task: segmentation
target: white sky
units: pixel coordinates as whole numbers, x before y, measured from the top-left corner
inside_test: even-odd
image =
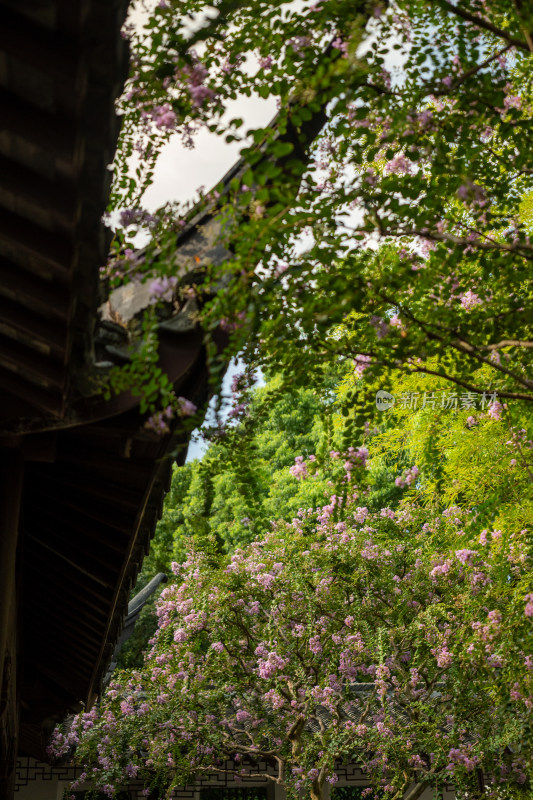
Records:
[[[151,212],[171,201],[178,201],[183,203],[197,199],[201,186],[207,190],[216,185],[239,158],[240,150],[246,145],[241,142],[226,143],[225,138],[210,132],[203,128],[195,137],[195,148],[191,149],[184,147],[178,134],[171,138],[160,154],[154,172],[153,182],[144,195],[142,205]],[[257,97],[243,97],[228,104],[225,118],[229,119],[239,117],[244,120],[243,131],[266,126],[276,113],[276,103],[274,98],[264,99]],[[232,361],[224,379],[222,389],[223,396],[229,396],[232,376],[243,369],[243,364]],[[201,440],[193,439],[189,445],[187,461],[202,457],[208,446]],[[140,26],[146,18],[146,12],[138,8],[131,13],[130,18],[134,25]],[[214,400],[210,405],[211,410],[214,406]]]
[[[217,184],[223,176],[239,158],[239,151],[244,145],[238,142],[226,143],[224,138],[205,130],[201,130],[195,138],[195,148],[191,150],[183,146],[178,135],[174,136],[164,148],[158,160],[154,173],[154,179],[143,199],[143,205],[147,210],[152,211],[170,201],[186,201],[195,199],[199,188],[203,186],[208,189]],[[244,97],[231,104],[230,111],[232,117],[238,116],[244,119],[244,129],[261,127],[266,125],[276,113],[275,101]],[[204,441],[193,438],[188,448],[187,461],[201,458],[207,449],[207,445]],[[243,369],[243,364],[232,362],[223,381],[222,392],[223,396],[229,396],[232,376]],[[214,405],[214,400],[210,405],[211,410]]]
[[[197,191],[201,186],[208,190],[218,182],[232,165],[238,160],[240,150],[245,144],[238,142],[226,143],[224,137],[211,133],[205,128],[195,136],[195,148],[191,150],[183,146],[178,135],[174,136],[161,152],[155,169],[153,183],[149,188],[143,198],[143,207],[149,211],[153,211],[167,202],[172,201],[186,202],[197,198]],[[242,130],[266,126],[276,113],[275,98],[264,99],[257,97],[243,97],[235,101],[228,103],[224,120],[240,117],[245,121]],[[148,11],[138,4],[130,13],[128,20],[139,29],[147,19]],[[139,0],[145,6],[155,6],[155,0]],[[188,23],[183,25],[193,30],[196,25]]]
[[[154,173],[154,179],[143,199],[143,205],[147,210],[152,211],[169,201],[179,201],[184,202],[195,199],[199,188],[203,186],[208,190],[217,183],[239,158],[239,151],[244,145],[238,142],[226,143],[224,138],[203,129],[195,138],[195,148],[191,150],[183,146],[178,135],[171,139],[160,154]],[[244,119],[244,130],[265,126],[272,118],[276,111],[275,101],[245,97],[232,103],[228,110],[232,118],[238,116]],[[193,438],[188,449],[187,462],[202,457],[208,446],[203,440]],[[243,364],[232,362],[223,381],[222,392],[223,396],[229,396],[232,376],[243,369]],[[210,408],[215,407],[212,401]]]
[[[159,157],[154,173],[154,180],[144,196],[143,205],[147,210],[152,211],[169,201],[179,201],[183,202],[194,199],[199,188],[203,186],[207,190],[216,185],[232,165],[238,160],[240,150],[245,144],[237,142],[226,143],[224,138],[202,128],[195,138],[195,149],[184,148],[178,135],[174,136],[164,148]],[[275,100],[244,97],[228,105],[228,118],[239,117],[244,119],[244,129],[263,127],[272,119],[276,112]]]

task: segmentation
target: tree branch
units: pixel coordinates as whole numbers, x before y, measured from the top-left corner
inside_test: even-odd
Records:
[[[527,388],[533,388],[533,382],[525,378],[521,377],[505,367],[479,355],[478,351],[482,350],[484,351],[498,349],[494,346],[480,346],[474,345],[462,339],[447,339],[439,334],[435,333],[433,329],[421,320],[416,318],[413,314],[407,307],[400,305],[392,298],[378,289],[378,296],[389,303],[398,305],[400,312],[408,318],[426,334],[428,338],[441,342],[445,345],[448,344],[453,348],[470,356],[496,370],[511,377],[513,380]],[[437,328],[443,328],[437,321],[435,324]],[[532,348],[533,343],[528,343]],[[447,328],[445,329],[451,332],[451,329]]]
[[[502,365],[493,362],[479,354],[477,350],[492,350],[497,349],[497,345],[479,346],[475,346],[463,340],[451,340],[447,341],[444,337],[435,332],[423,322],[415,317],[409,309],[400,305],[386,294],[382,292],[378,291],[378,296],[387,302],[394,303],[398,306],[401,313],[408,318],[424,332],[428,338],[447,344],[454,349],[464,353],[495,370],[507,375],[519,384],[527,388],[533,388],[533,382],[516,374]],[[469,390],[481,395],[485,389],[481,390],[473,388]],[[448,379],[466,387],[466,384],[461,384],[460,381],[448,376]],[[510,394],[498,391],[499,396],[511,396]],[[533,347],[533,343],[527,343],[527,346]],[[436,373],[428,372],[428,374],[440,374]],[[373,356],[373,354],[365,354]],[[396,362],[395,366],[399,366]],[[529,397],[529,395],[521,398]]]
[[[433,375],[456,384],[476,394],[482,394],[487,392],[487,388],[481,388],[470,383],[462,379],[454,377],[448,374],[422,367],[415,367],[405,362],[398,359],[388,361],[383,359],[383,357],[374,350],[369,350],[363,353],[359,350],[355,351],[351,350],[349,354],[353,359],[358,355],[366,355],[374,359],[381,365],[394,369],[404,370],[409,374],[421,373]],[[517,392],[512,392],[498,389],[497,393],[499,397],[514,399],[520,399],[528,401],[533,401],[533,393],[529,394]],[[346,351],[335,349],[336,356],[347,356]]]
[[[403,800],[417,800],[423,793],[427,787],[426,785],[421,783],[417,783],[403,795]]]
[[[432,91],[434,95],[437,96],[449,95],[455,89],[482,69],[490,64],[494,60],[502,55],[513,47],[513,44],[509,44],[490,56],[481,63],[468,70],[458,77],[457,80],[452,81],[451,85],[445,90]]]
[[[524,27],[522,29],[528,45],[530,51],[533,53],[533,38],[531,33]],[[516,9],[518,17],[522,17],[522,0],[514,0],[514,5]]]
[[[498,350],[504,347],[518,347],[529,348],[533,349],[533,342],[529,341],[515,340],[503,340],[497,343],[489,345],[480,345],[475,348],[483,351],[491,351]]]
[[[433,375],[445,379],[465,388],[474,393],[481,394],[486,391],[486,389],[482,389],[461,379],[450,376],[450,375],[426,368],[422,367],[411,367],[410,364],[407,368],[408,374],[421,373]],[[528,401],[533,401],[533,394],[529,394],[516,392],[510,392],[498,390],[498,397],[513,399],[520,399]],[[400,364],[398,368],[403,368]]]
[[[225,769],[210,765],[208,766],[199,766],[195,768],[199,772],[214,772],[235,777],[236,776],[241,777],[235,768],[235,770]],[[266,778],[278,783],[278,776],[269,774],[268,772],[260,772],[254,773],[250,772],[245,775],[246,778]]]
[[[529,53],[530,51],[527,43],[519,39],[512,37],[492,23],[462,8],[457,7],[447,0],[439,0],[440,5],[453,14],[460,17],[478,27],[488,31],[507,42],[510,45],[521,49]]]
[[[521,250],[533,251],[533,246],[524,242],[517,245],[509,245],[495,241],[485,236],[486,241],[470,241],[463,237],[445,233],[440,233],[427,229],[421,229],[414,228],[403,230],[394,230],[386,229],[380,230],[381,236],[417,236],[436,241],[442,241],[457,245],[474,247],[478,249],[487,250],[501,250],[511,252],[517,252]],[[533,256],[525,253],[520,253],[524,258],[533,259]],[[358,231],[364,229],[355,229]]]
[[[511,377],[519,383],[528,388],[533,388],[533,382],[525,378],[521,378],[517,376],[510,370],[500,364],[495,363],[475,352],[478,348],[462,340],[450,341],[450,345],[455,349],[468,354],[480,362],[490,366],[490,367]]]

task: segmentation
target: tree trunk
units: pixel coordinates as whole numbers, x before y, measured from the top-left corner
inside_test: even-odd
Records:
[[[420,797],[427,787],[427,784],[417,783],[408,789],[403,798],[403,800],[416,800]]]
[[[314,780],[312,783],[310,794],[312,800],[325,800],[325,796],[324,787],[325,789],[324,781]]]

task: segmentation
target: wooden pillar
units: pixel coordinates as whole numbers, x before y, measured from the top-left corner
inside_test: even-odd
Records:
[[[17,597],[16,562],[23,475],[23,460],[21,452],[17,449],[2,449],[0,453],[0,800],[11,800],[14,792],[15,767],[17,752],[18,722],[19,712],[17,698]]]

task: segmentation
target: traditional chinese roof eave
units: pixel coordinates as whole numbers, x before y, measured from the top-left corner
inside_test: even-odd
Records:
[[[21,685],[23,702],[19,751],[43,759],[46,734],[64,714],[79,707],[80,700],[89,708],[97,695],[123,625],[129,597],[162,511],[163,499],[170,486],[173,463],[184,464],[189,434],[177,420],[171,433],[161,437],[143,430],[138,404],[104,420],[47,434],[53,454],[50,459],[26,463],[24,533],[26,575],[32,589],[25,594],[23,607],[25,654]],[[200,350],[196,361],[176,387],[200,407],[207,402],[208,390],[204,353]]]
[[[101,302],[98,267],[105,262],[111,233],[100,222],[107,203],[111,177],[108,167],[113,159],[120,123],[114,112],[114,102],[121,92],[128,69],[128,46],[118,33],[126,14],[128,0],[0,0],[0,98],[3,112],[0,122],[0,352],[0,382],[4,390],[0,399],[0,428],[8,419],[46,414],[62,417],[74,390],[78,371],[83,369],[90,355],[97,308]]]

